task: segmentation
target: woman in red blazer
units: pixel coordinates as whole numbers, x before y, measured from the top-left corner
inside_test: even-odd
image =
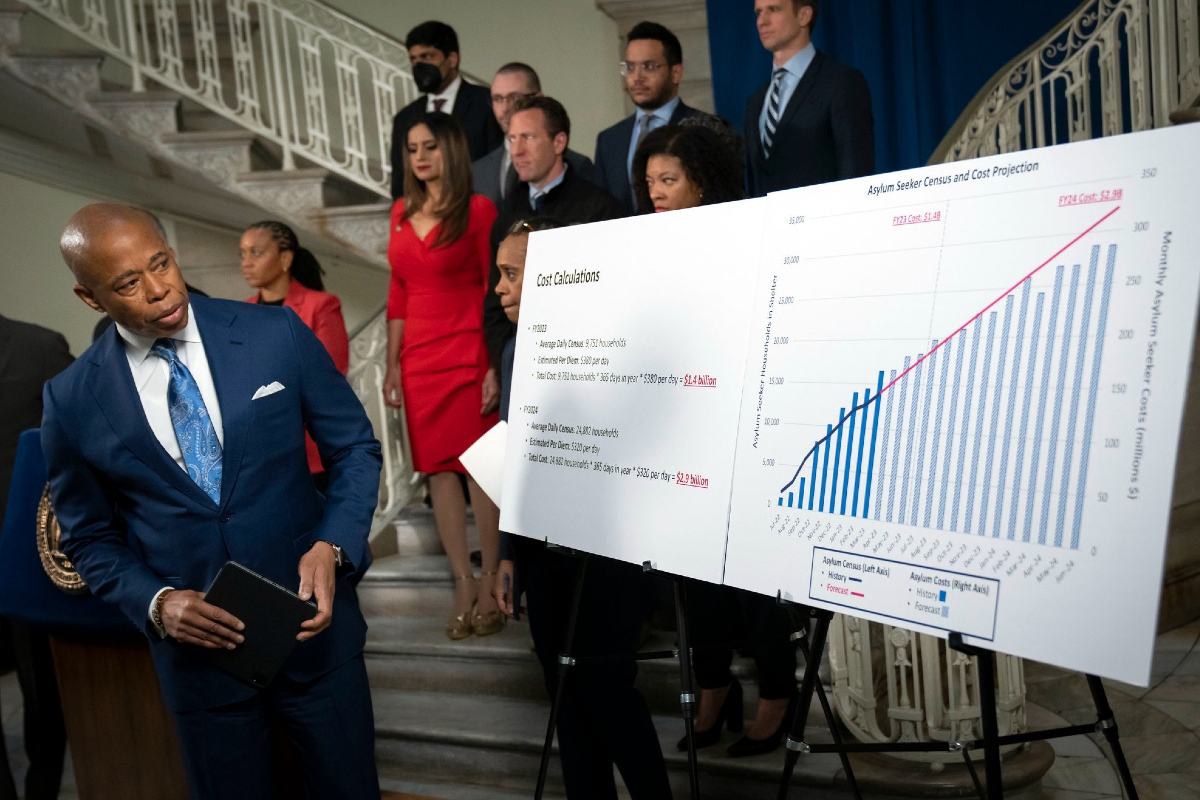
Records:
[[[325,346],[338,370],[345,376],[349,366],[349,342],[339,299],[334,295],[323,291],[322,270],[313,253],[299,245],[294,230],[280,221],[261,221],[249,227],[240,239],[240,257],[243,276],[247,283],[259,291],[246,301],[264,305],[285,306],[292,309]],[[309,468],[319,489],[324,490],[328,477],[312,437],[306,437]]]

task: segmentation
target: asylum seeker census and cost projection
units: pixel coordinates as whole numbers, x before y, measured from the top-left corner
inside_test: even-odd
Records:
[[[920,177],[879,178],[774,195],[754,316],[758,329],[745,380],[755,394],[738,439],[725,582],[935,634],[963,633],[996,649],[1139,682],[1148,676],[1179,430],[1195,318],[1197,267],[1189,217],[1195,214],[1187,132],[1159,131],[928,169]],[[1113,629],[1136,641],[1132,648],[1110,646]]]
[[[594,282],[526,281],[514,383],[502,524],[506,530],[637,563],[942,636],[956,631],[991,648],[1133,682],[1147,680],[1200,277],[1193,228],[1197,133],[1180,127],[782,192],[766,198],[547,232],[531,238],[527,271],[539,275],[597,273]],[[583,435],[583,429],[620,431],[618,436]]]

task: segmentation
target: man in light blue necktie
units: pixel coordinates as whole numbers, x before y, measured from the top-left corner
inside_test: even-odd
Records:
[[[54,507],[62,528],[62,547],[96,596],[119,607],[148,637],[165,703],[174,714],[190,793],[196,799],[275,796],[269,718],[281,715],[302,763],[309,796],[347,800],[378,800],[373,714],[362,652],[366,628],[352,585],[371,562],[366,541],[378,495],[381,452],[363,408],[320,342],[290,309],[189,296],[173,252],[152,214],[126,207],[97,203],[74,214],[59,244],[77,282],[74,291],[89,307],[107,313],[115,323],[74,364],[45,386],[42,437]],[[205,592],[222,566],[232,560],[316,603],[318,613],[293,634],[298,642],[278,674],[266,687],[244,681],[200,658],[199,649],[235,649],[263,628],[248,629],[227,611],[206,602]],[[331,479],[325,496],[317,494],[308,471],[305,430],[311,434]]]
[[[683,54],[679,39],[667,28],[657,23],[641,22],[634,26],[628,34],[624,60],[619,63],[619,70],[624,82],[624,87],[635,107],[635,113],[601,132],[597,138],[595,163],[596,183],[615,197],[629,214],[651,210],[635,208],[633,182],[645,180],[645,176],[632,176],[631,169],[636,148],[648,133],[665,125],[675,123],[700,112],[684,104],[678,94],[683,75]]]

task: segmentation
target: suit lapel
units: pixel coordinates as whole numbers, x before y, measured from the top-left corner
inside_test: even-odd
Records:
[[[687,106],[681,101],[676,107],[668,122],[670,124],[677,124],[688,117],[692,116],[694,114],[694,110]]]
[[[789,100],[780,118],[778,129],[782,130],[796,113],[817,81],[824,57],[820,52],[816,52],[813,58]]]
[[[213,506],[212,501],[163,448],[147,422],[141,401],[136,389],[121,340],[115,326],[110,326],[96,347],[92,348],[91,362],[96,375],[88,383],[90,390],[118,438],[148,467],[164,478],[177,489],[197,502]]]
[[[204,346],[221,411],[224,436],[222,467],[221,506],[227,502],[238,475],[246,440],[253,417],[251,399],[256,388],[242,360],[248,355],[243,347],[245,338],[237,325],[237,313],[224,303],[216,303],[203,298],[193,298],[192,307]]]

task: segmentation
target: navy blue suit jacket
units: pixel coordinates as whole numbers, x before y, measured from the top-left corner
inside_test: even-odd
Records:
[[[312,680],[360,653],[366,628],[350,578],[369,566],[368,531],[377,501],[381,454],[364,409],[320,342],[291,310],[192,296],[190,309],[201,333],[223,418],[224,448],[220,503],[214,503],[168,455],[148,426],[118,332],[112,328],[45,388],[42,437],[54,507],[63,530],[62,548],[95,594],[119,607],[148,637],[167,705],[176,712],[209,708],[249,698],[258,690],[195,657],[192,647],[157,635],[146,616],[151,599],[164,585],[204,592],[226,560],[234,560],[295,591],[300,559],[317,540],[340,545],[354,568],[338,577],[331,627],[297,646],[283,672],[297,681]],[[307,426],[331,475],[327,497],[315,492],[306,461],[304,431]],[[257,389],[278,380],[285,389],[252,401]]]
[[[763,158],[758,122],[770,81],[764,83],[748,100],[744,115],[743,133],[745,146],[747,183],[750,196],[764,196],[770,192],[874,174],[875,168],[875,149],[869,88],[862,73],[825,55],[818,51],[782,112],[769,157]]]
[[[632,194],[627,164],[636,117],[636,113],[598,133],[594,160],[595,176],[594,183],[615,197],[628,215],[636,214],[635,201]],[[668,124],[675,124],[684,119],[703,112],[687,106],[681,100],[670,119]]]

